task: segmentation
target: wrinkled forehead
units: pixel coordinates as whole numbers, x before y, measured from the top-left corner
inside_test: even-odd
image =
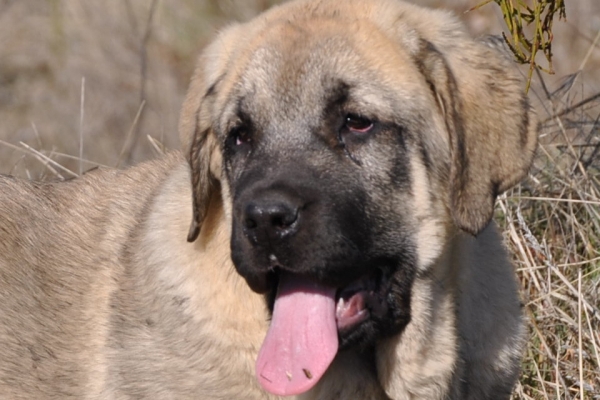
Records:
[[[387,37],[373,25],[361,20],[352,22],[353,30],[348,31],[347,21],[321,19],[279,23],[262,31],[251,43],[237,62],[238,68],[227,75],[222,96],[224,114],[220,116],[226,119],[228,115],[239,111],[265,118],[264,125],[273,120],[294,119],[295,114],[302,113],[303,118],[319,118],[327,104],[343,96],[355,103],[355,108],[377,109],[380,114],[397,115],[400,99],[415,98],[417,93],[422,93],[422,82],[418,79],[420,75],[410,56],[394,41]],[[411,102],[412,106],[419,106]]]

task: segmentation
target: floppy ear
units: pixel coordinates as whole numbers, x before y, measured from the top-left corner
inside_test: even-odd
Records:
[[[193,216],[187,240],[191,242],[195,241],[199,235],[202,223],[207,214],[212,194],[217,187],[220,176],[220,154],[218,141],[212,130],[212,104],[216,95],[216,88],[225,70],[234,41],[236,25],[232,25],[221,33],[205,50],[200,56],[182,107],[179,124],[179,134],[183,151],[187,158],[191,171]]]
[[[534,155],[537,142],[538,125],[536,116],[524,92],[524,85],[510,59],[500,51],[498,43],[492,38],[476,41],[460,33],[452,37],[446,36],[442,39],[450,42],[435,43],[421,38],[414,58],[432,90],[444,115],[449,134],[451,163],[450,168],[450,196],[453,218],[458,227],[472,234],[476,234],[488,224],[493,214],[494,203],[497,195],[520,181],[528,171]]]
[[[202,223],[207,213],[210,202],[210,198],[215,187],[215,182],[218,178],[210,171],[211,157],[217,145],[217,141],[212,132],[207,107],[211,92],[207,86],[203,63],[205,57],[201,57],[200,62],[194,74],[183,105],[180,117],[179,129],[180,139],[189,164],[191,173],[193,216],[187,240],[191,242],[195,241],[199,235]]]
[[[191,242],[195,241],[199,235],[202,223],[207,214],[211,196],[215,188],[217,179],[211,172],[211,155],[216,146],[216,141],[212,135],[210,135],[210,130],[207,129],[202,131],[198,131],[194,134],[190,148],[188,159],[191,170],[192,196],[193,216],[188,235],[187,240]]]

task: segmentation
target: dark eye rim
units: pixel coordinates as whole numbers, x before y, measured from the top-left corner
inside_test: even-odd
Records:
[[[364,134],[368,133],[372,131],[375,125],[375,121],[367,117],[363,116],[359,114],[352,113],[348,113],[344,118],[344,127],[347,131],[358,134]]]

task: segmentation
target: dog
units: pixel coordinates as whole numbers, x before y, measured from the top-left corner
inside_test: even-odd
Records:
[[[452,15],[393,0],[295,0],[273,8],[251,21],[229,26],[202,52],[182,109],[179,129],[183,150],[124,170],[96,169],[68,182],[39,183],[3,176],[0,182],[0,397],[7,399],[126,399],[130,398],[191,399],[272,399],[290,395],[302,399],[508,399],[518,375],[524,336],[524,323],[513,269],[492,219],[495,198],[526,175],[536,148],[537,121],[516,71],[491,38],[472,39]]]

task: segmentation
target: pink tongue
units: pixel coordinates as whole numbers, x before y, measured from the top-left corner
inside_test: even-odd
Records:
[[[324,286],[302,277],[288,274],[281,274],[271,324],[258,356],[256,364],[256,375],[263,388],[272,394],[285,396],[303,393],[312,388],[320,379],[336,355],[338,348],[338,339],[335,312],[335,289]]]

